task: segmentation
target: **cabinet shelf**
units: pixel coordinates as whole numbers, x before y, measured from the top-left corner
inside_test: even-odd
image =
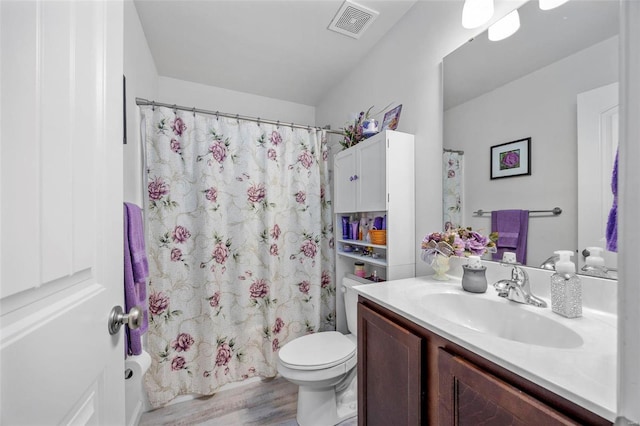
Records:
[[[371,247],[376,248],[385,249],[388,247],[385,245],[381,245],[373,244],[369,242],[362,240],[340,239],[339,238],[338,242],[341,243],[359,246],[366,247]]]
[[[379,259],[381,258],[375,259],[370,256],[366,256],[356,253],[337,251],[338,255],[345,257],[350,258],[374,265],[385,267],[388,265],[386,259]]]

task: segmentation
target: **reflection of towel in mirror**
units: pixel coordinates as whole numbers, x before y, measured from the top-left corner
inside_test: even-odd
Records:
[[[618,173],[618,153],[617,151],[613,167],[611,183],[611,187],[613,195],[613,203],[608,217],[606,231],[606,249],[613,252],[617,252],[617,188],[618,181],[617,177]]]
[[[526,264],[529,210],[499,210],[497,211],[492,211],[492,232],[498,232],[497,252],[492,255],[494,260],[501,260],[504,252],[516,252],[516,261],[522,264]]]
[[[138,355],[142,353],[142,335],[148,330],[148,315],[146,291],[146,279],[148,275],[148,263],[145,250],[144,231],[141,209],[134,204],[124,203],[124,278],[125,309],[128,313],[132,307],[137,306],[143,311],[143,320],[139,329],[131,330],[126,326],[126,336],[125,345],[127,355]]]

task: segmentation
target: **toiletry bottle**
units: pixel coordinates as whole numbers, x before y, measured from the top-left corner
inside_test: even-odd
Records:
[[[560,257],[556,265],[556,271],[551,277],[551,304],[553,312],[568,318],[576,318],[582,316],[582,288],[580,279],[575,273],[575,264],[569,260],[574,252],[561,250],[554,253]]]
[[[605,262],[601,255],[604,250],[600,247],[586,247],[590,254],[586,257],[585,261],[586,267],[584,270],[587,274],[600,277],[608,277],[605,266]]]

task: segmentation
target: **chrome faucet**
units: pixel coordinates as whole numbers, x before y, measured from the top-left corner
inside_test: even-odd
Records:
[[[523,269],[516,265],[508,264],[502,264],[505,266],[512,266],[511,279],[507,280],[507,279],[500,280],[493,284],[499,296],[518,303],[522,303],[544,308],[547,307],[547,303],[543,300],[535,296],[531,292],[529,278],[527,272]]]
[[[591,265],[585,265],[580,269],[587,275],[589,275],[604,278],[612,278],[611,272],[617,272],[617,268],[609,268],[605,266]]]

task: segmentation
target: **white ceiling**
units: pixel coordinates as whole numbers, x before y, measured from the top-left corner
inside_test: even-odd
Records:
[[[376,54],[372,49],[376,44],[414,4],[416,0],[356,0],[357,3],[379,12],[379,16],[358,40],[326,29],[342,5],[343,0],[253,0],[134,0],[159,75],[314,106],[322,100],[324,94],[349,73],[365,55]]]

